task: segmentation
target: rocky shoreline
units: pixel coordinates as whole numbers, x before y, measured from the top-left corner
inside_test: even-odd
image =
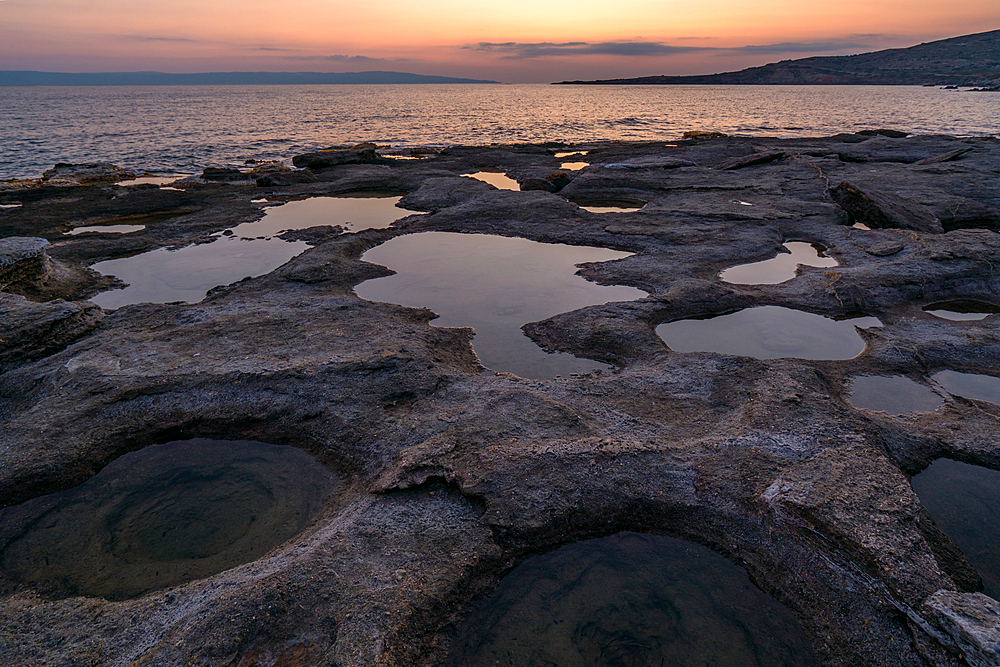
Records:
[[[936,412],[895,416],[853,408],[847,398],[852,377],[899,374],[925,385],[939,369],[996,375],[1000,341],[993,319],[951,323],[921,311],[928,302],[962,299],[999,303],[1000,141],[874,132],[814,139],[739,138],[692,132],[681,142],[468,146],[397,154],[368,145],[295,157],[296,170],[268,162],[247,170],[207,170],[172,187],[114,185],[123,175],[106,166],[58,166],[39,181],[0,183],[0,341],[0,508],[79,484],[128,451],[179,439],[249,440],[304,449],[332,469],[344,483],[303,533],[258,560],[170,589],[125,601],[76,596],[60,587],[34,588],[0,576],[0,660],[9,665],[438,665],[444,662],[458,625],[518,562],[567,543],[631,530],[697,541],[745,568],[757,586],[795,612],[823,665],[1000,665],[1000,617],[972,565],[923,508],[908,480],[940,456],[1000,469],[1000,405],[951,396]],[[617,370],[546,381],[484,372],[471,347],[471,329],[431,327],[431,311],[360,300],[352,287],[388,270],[359,260],[364,251],[395,236],[424,231],[477,232],[630,251],[628,258],[581,268],[591,281],[640,287],[648,298],[585,308],[524,326],[540,346],[612,364]],[[256,199],[278,200],[359,191],[405,191],[402,205],[416,213],[387,228],[350,233],[328,226],[295,233],[314,246],[271,273],[215,289],[199,304],[138,304],[107,313],[85,299],[115,284],[87,267],[105,259],[208,241],[218,232],[264,215]],[[763,305],[783,306],[834,317],[875,315],[884,326],[863,331],[865,353],[846,361],[775,360],[671,351],[655,333],[657,324]],[[773,257],[789,239],[819,244],[840,263],[835,269],[801,267],[795,279],[775,285],[730,285],[716,278],[725,267]],[[503,191],[461,174],[500,169],[521,183],[522,191]],[[75,226],[126,223],[146,226],[133,234],[63,234]],[[635,212],[590,214],[575,202],[644,202]],[[563,171],[555,152],[588,151],[582,170]],[[15,534],[0,521],[0,558]]]

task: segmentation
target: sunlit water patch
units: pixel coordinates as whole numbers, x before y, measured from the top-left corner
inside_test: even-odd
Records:
[[[777,284],[794,278],[799,265],[818,267],[833,267],[839,265],[836,260],[824,254],[824,249],[812,244],[801,242],[788,242],[782,245],[789,252],[784,252],[771,259],[763,261],[731,267],[721,272],[720,279],[731,284]]]
[[[214,287],[269,273],[310,247],[304,242],[287,242],[280,239],[246,239],[234,236],[226,236],[205,244],[192,245],[175,250],[162,248],[135,256],[96,263],[90,267],[103,274],[115,276],[129,284],[125,289],[108,291],[94,296],[90,300],[105,309],[116,309],[129,304],[148,302],[165,303],[180,301],[191,303],[200,301]]]
[[[584,162],[565,162],[560,165],[560,169],[573,171],[582,169],[590,166],[590,163]]]
[[[472,345],[485,367],[529,378],[546,378],[590,371],[607,366],[564,353],[548,354],[525,336],[519,328],[524,324],[583,307],[610,301],[627,301],[646,297],[645,293],[632,287],[599,285],[574,274],[578,263],[604,261],[628,257],[629,253],[597,248],[541,243],[519,238],[440,232],[427,232],[397,237],[366,252],[361,259],[393,268],[397,275],[366,281],[354,289],[362,299],[429,308],[441,316],[433,322],[436,326],[473,327],[477,331]]]
[[[119,225],[89,226],[77,227],[64,233],[67,235],[76,235],[88,232],[110,233],[121,234],[129,233],[144,230],[146,225],[135,225],[121,224]]]
[[[984,583],[984,592],[995,599],[1000,598],[1000,507],[996,501],[1000,496],[1000,471],[947,459],[938,459],[911,480],[913,488],[937,525],[953,540],[981,575]]]
[[[247,238],[269,237],[282,231],[307,228],[322,225],[338,225],[350,231],[357,231],[370,228],[387,228],[392,222],[415,213],[397,207],[401,193],[365,191],[334,196],[326,196],[290,201],[280,205],[266,207],[264,218],[256,222],[240,224],[232,229],[233,234]]]
[[[918,412],[932,412],[943,404],[943,398],[927,387],[903,376],[858,376],[851,381],[849,400],[854,407],[883,412],[893,415],[900,415]]]
[[[490,184],[499,189],[504,190],[519,191],[520,187],[516,180],[507,177],[503,172],[493,172],[481,171],[473,174],[466,174],[465,177],[473,178]]]
[[[560,159],[570,157],[583,157],[587,155],[590,151],[570,151],[568,152],[558,152],[554,154],[554,158]]]
[[[21,207],[23,205],[18,203],[19,204],[0,204],[0,210],[12,209]]]
[[[795,614],[751,584],[746,572],[721,556],[697,544],[660,536],[623,533],[613,536],[576,543],[525,561],[504,578],[493,596],[467,619],[454,643],[447,664],[453,667],[482,667],[500,665],[544,665],[646,667],[805,667],[819,663]]]
[[[69,490],[44,496],[0,511],[0,564],[6,577],[64,595],[81,594],[116,599],[127,598],[204,577],[256,559],[301,532],[340,484],[330,471],[298,448],[242,441],[191,440],[151,446],[116,459],[88,481]]]
[[[171,175],[153,175],[141,176],[134,179],[117,182],[116,185],[121,186],[133,186],[147,184],[162,186],[168,185],[188,176],[190,174],[173,174]]]
[[[576,199],[570,200],[582,209],[592,213],[615,213],[632,212],[640,210],[647,203],[639,200],[619,199],[591,199]]]
[[[924,305],[923,310],[939,318],[955,321],[972,321],[984,319],[991,314],[1000,313],[1000,307],[993,304],[972,300],[953,300]]]
[[[948,370],[933,374],[932,379],[949,393],[969,399],[985,401],[1000,405],[1000,378],[987,375],[964,373]]]
[[[852,359],[864,351],[865,343],[855,328],[881,327],[881,322],[872,316],[843,320],[835,320],[814,314],[776,306],[762,306],[704,319],[685,319],[659,325],[655,331],[673,351],[680,352],[707,352],[754,357],[759,359],[798,358],[820,360]]]
[[[104,274],[113,275],[129,284],[127,288],[98,294],[90,300],[106,309],[114,309],[125,305],[144,302],[163,303],[178,301],[193,303],[201,300],[210,289],[246,278],[267,274],[307,249],[309,245],[302,241],[286,241],[276,236],[279,232],[322,225],[341,226],[353,231],[368,228],[383,228],[412,213],[395,206],[400,200],[398,193],[362,192],[294,201],[268,208],[262,220],[242,224],[215,235],[215,241],[175,249],[159,249],[135,256],[100,262],[90,267]]]

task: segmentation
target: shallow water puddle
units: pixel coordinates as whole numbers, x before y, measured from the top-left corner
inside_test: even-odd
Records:
[[[171,175],[151,175],[138,177],[134,179],[117,182],[115,185],[127,187],[130,186],[149,184],[160,186],[168,185],[188,176],[190,174],[173,174]]]
[[[993,304],[971,300],[953,300],[924,305],[923,310],[938,318],[954,321],[972,321],[984,319],[991,314],[1000,313],[1000,307]]]
[[[570,157],[581,157],[585,156],[589,154],[589,150],[585,150],[581,151],[558,152],[554,154],[554,158],[560,159]]]
[[[99,262],[90,267],[106,275],[114,275],[130,285],[125,289],[102,292],[89,300],[106,309],[115,309],[129,304],[145,302],[162,303],[181,301],[192,303],[202,300],[209,289],[246,278],[267,274],[307,249],[309,245],[302,241],[286,241],[275,236],[278,232],[322,225],[339,225],[353,231],[368,228],[382,228],[413,213],[394,206],[400,199],[397,193],[363,192],[293,201],[269,208],[261,220],[240,225],[215,235],[214,241],[173,250],[159,249],[135,256]]]
[[[582,209],[592,213],[609,213],[632,212],[637,211],[645,206],[646,202],[637,200],[596,199],[576,199],[571,201]]]
[[[560,165],[560,169],[565,170],[571,170],[573,171],[585,168],[591,165],[590,163],[584,162],[565,162]]]
[[[122,234],[145,230],[145,225],[134,225],[122,224],[120,225],[90,226],[78,227],[66,232],[65,235],[76,235],[88,232],[111,233]]]
[[[396,271],[396,275],[366,281],[355,288],[357,295],[367,300],[429,308],[441,316],[433,322],[436,326],[472,327],[477,331],[472,345],[484,365],[494,370],[510,372],[526,378],[550,379],[558,375],[586,372],[607,366],[564,353],[547,354],[520,331],[521,325],[594,304],[643,298],[647,294],[632,287],[599,285],[574,274],[578,263],[598,262],[628,257],[630,253],[597,248],[541,243],[519,238],[444,232],[426,232],[397,237],[364,253],[362,260],[384,265]]]
[[[903,376],[859,376],[852,379],[848,400],[854,407],[896,415],[900,415],[918,412],[932,412],[943,404],[943,398],[927,387]]]
[[[23,205],[18,203],[19,204],[0,204],[0,210],[7,209],[12,209],[21,207]]]
[[[473,178],[490,184],[499,189],[504,190],[519,191],[520,187],[516,180],[507,177],[503,172],[493,172],[481,171],[473,174],[465,174],[464,177]]]
[[[1000,597],[1000,509],[996,503],[1000,493],[1000,471],[947,459],[939,459],[911,479],[912,487],[935,522],[956,544],[971,562],[983,579],[985,594],[995,598]]]
[[[673,351],[680,352],[707,352],[754,357],[760,359],[795,358],[819,360],[834,360],[852,358],[862,353],[866,344],[855,329],[881,326],[881,322],[875,317],[862,317],[838,321],[814,314],[776,306],[762,306],[704,319],[685,319],[659,325],[655,331]]]
[[[210,243],[189,246],[174,250],[163,248],[130,257],[99,262],[90,267],[103,274],[116,276],[130,285],[126,289],[106,291],[89,299],[106,310],[116,309],[126,305],[145,302],[164,303],[179,301],[194,303],[202,300],[210,289],[249,277],[259,276],[270,272],[307,249],[309,245],[304,242],[286,242],[280,239],[250,240],[233,236],[219,238]]]
[[[50,590],[61,596],[81,594],[120,600],[208,576],[256,559],[300,533],[340,484],[327,468],[297,448],[242,441],[215,441],[198,439],[151,446],[116,459],[88,481],[72,489],[44,496],[0,512],[0,566],[9,578]]]
[[[1000,378],[986,375],[964,373],[948,370],[937,372],[931,378],[949,393],[969,399],[985,401],[1000,405]]]
[[[720,279],[731,284],[777,284],[794,278],[799,265],[818,267],[833,267],[839,265],[836,260],[823,254],[824,248],[804,242],[788,242],[782,245],[788,252],[779,254],[772,259],[731,267],[721,272]]]
[[[400,193],[371,191],[332,196],[312,197],[307,199],[290,201],[280,205],[266,207],[264,218],[256,222],[240,224],[232,229],[233,234],[246,238],[269,237],[282,231],[307,228],[322,225],[338,225],[352,232],[370,228],[385,228],[397,220],[416,213],[395,206],[401,199]]]
[[[754,586],[744,570],[701,545],[666,537],[622,532],[614,536],[575,543],[525,561],[504,578],[494,594],[464,622],[446,664],[452,667],[481,667],[499,665],[586,665],[700,667],[803,667],[819,663],[795,614]]]

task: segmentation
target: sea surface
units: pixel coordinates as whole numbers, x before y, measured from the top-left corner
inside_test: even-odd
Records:
[[[248,159],[288,160],[296,154],[329,146],[371,141],[396,147],[555,141],[571,143],[599,140],[673,140],[688,130],[712,130],[754,136],[819,136],[877,128],[967,136],[1000,134],[1000,98],[998,94],[902,86],[648,86],[454,85],[403,85],[0,87],[0,179],[37,176],[57,162],[108,161],[130,169],[160,173],[194,173],[209,165],[238,166]]]

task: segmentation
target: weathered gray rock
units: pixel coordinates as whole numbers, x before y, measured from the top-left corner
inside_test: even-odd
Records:
[[[757,165],[769,163],[784,158],[787,154],[783,151],[776,151],[772,152],[763,152],[730,160],[720,165],[719,169],[724,170],[735,170]]]
[[[902,228],[927,233],[942,234],[944,230],[940,221],[930,209],[899,196],[882,191],[870,186],[844,181],[830,191],[831,197],[855,219],[873,228]]]
[[[874,244],[866,248],[864,251],[873,256],[880,257],[885,257],[893,255],[903,250],[904,244],[899,241],[885,241],[883,242]]]
[[[0,291],[30,283],[39,279],[46,272],[46,259],[45,248],[50,245],[46,239],[34,237],[10,237],[0,239]]]
[[[300,168],[307,168],[314,171],[325,169],[338,165],[375,163],[384,159],[376,154],[376,148],[374,144],[362,144],[351,148],[343,149],[331,149],[295,156],[292,161],[294,166]]]
[[[38,359],[57,352],[96,327],[104,316],[99,307],[88,302],[75,303],[58,300],[40,304],[32,302],[21,296],[0,293],[0,372],[5,372],[32,360]]]
[[[997,667],[1000,663],[1000,602],[980,593],[960,593],[941,589],[928,598],[924,605],[937,625],[954,639],[969,665],[973,667]]]
[[[914,165],[921,165],[936,164],[955,160],[974,149],[971,147],[963,147],[918,160]]]
[[[108,184],[124,180],[133,179],[137,177],[135,173],[121,168],[110,163],[87,163],[83,164],[65,163],[58,163],[51,169],[44,172],[42,176],[42,181],[55,185],[81,185]]]

